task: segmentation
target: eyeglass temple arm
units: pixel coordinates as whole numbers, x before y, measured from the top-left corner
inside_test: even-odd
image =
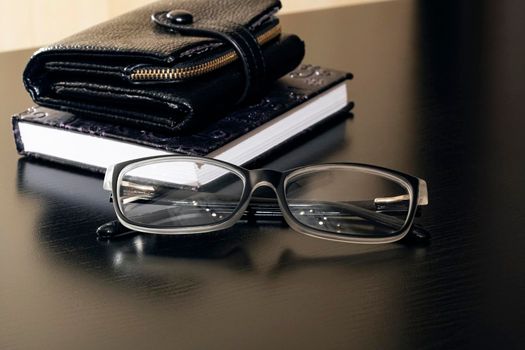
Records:
[[[337,203],[329,202],[316,202],[315,205],[321,205],[330,206],[335,208],[339,207],[370,221],[390,227],[397,227],[404,224],[404,220],[375,211],[376,210],[388,211],[389,207],[393,210],[398,210],[407,202],[409,198],[404,196],[397,196],[395,197],[383,198],[372,201],[350,202],[341,202]],[[278,217],[283,217],[275,199],[271,198],[268,199],[253,197],[244,216],[253,217],[265,217],[269,216]],[[430,239],[430,233],[419,225],[414,223],[409,233],[416,239],[426,240]],[[314,207],[312,204],[307,203],[305,204]],[[366,209],[367,204],[370,209]]]
[[[131,189],[131,192],[135,192],[137,198],[154,194],[160,192],[163,186],[147,185],[141,185],[126,181],[122,181],[122,186]],[[410,200],[410,195],[408,194],[395,196],[374,198],[374,203],[378,209],[388,210],[389,207],[394,206],[400,203],[404,203]],[[419,179],[417,204],[419,208],[428,205],[428,194],[426,181]],[[104,184],[104,188],[110,191],[111,189]],[[252,203],[258,199],[254,197],[251,202]]]
[[[349,205],[345,209],[363,216],[363,217],[373,221],[376,217],[381,219],[380,212],[406,211],[406,207],[410,197],[406,195],[377,198],[372,201],[355,201],[339,202],[340,204],[345,203]],[[137,185],[133,185],[131,190],[128,194],[127,198],[123,199],[124,203],[136,202],[142,200],[150,200],[154,198],[158,204],[163,203],[169,205],[173,205],[193,207],[200,204],[197,197],[189,198],[185,200],[171,200],[167,198],[163,198],[162,193],[159,188],[154,188],[150,186]],[[271,217],[276,216],[280,217],[282,214],[278,205],[276,198],[253,197],[250,202],[245,215],[254,216],[266,216]],[[212,209],[223,209],[227,207],[236,207],[235,201],[228,197],[222,196],[219,201],[218,195],[214,195],[218,198],[216,203],[206,201],[205,205]],[[313,207],[321,204],[327,207],[337,207],[337,202],[316,202],[303,200],[294,202],[291,206],[308,206]],[[398,223],[391,221],[397,219],[390,216],[381,215],[385,217],[385,222],[378,220],[377,222],[382,224],[393,225]],[[418,210],[423,206],[427,203],[418,205]]]
[[[96,233],[99,239],[103,240],[107,240],[114,239],[130,235],[131,234],[136,234],[137,232],[129,229],[121,224],[119,220],[112,220],[102,225],[97,228]],[[427,243],[431,237],[429,232],[418,224],[414,224],[404,240],[406,242],[419,244],[420,243]]]
[[[338,206],[361,217],[376,223],[391,227],[396,227],[403,224],[404,220],[374,211],[381,210],[385,211],[389,209],[400,210],[408,200],[403,196],[396,197],[382,198],[374,201],[348,202],[335,204],[331,202],[327,203],[317,202],[314,204],[302,202],[294,204],[306,206],[313,208],[317,205],[323,205],[337,208]],[[268,198],[252,197],[247,210],[242,217],[247,220],[255,220],[258,218],[278,218],[282,220],[283,216],[275,198]],[[99,227],[97,233],[100,238],[111,238],[129,233],[129,230],[116,222],[111,222]],[[420,241],[427,241],[430,237],[428,232],[418,225],[413,225],[410,234],[411,238]],[[177,201],[178,206],[186,204],[193,207],[194,201]],[[214,208],[213,203],[207,203],[207,207]],[[132,197],[137,201],[142,196]],[[170,205],[175,202],[167,200]],[[351,204],[353,203],[359,203],[359,205]],[[366,206],[371,208],[367,210]]]

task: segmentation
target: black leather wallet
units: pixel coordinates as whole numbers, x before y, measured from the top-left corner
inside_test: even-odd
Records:
[[[282,5],[277,0],[175,0],[171,1],[159,1],[98,25],[37,51],[30,60],[24,72],[24,84],[35,102],[43,106],[60,109],[77,114],[119,123],[136,125],[142,128],[175,132],[187,130],[218,117],[235,106],[259,98],[275,80],[298,66],[304,55],[304,44],[297,36],[281,34],[281,28],[276,13]]]

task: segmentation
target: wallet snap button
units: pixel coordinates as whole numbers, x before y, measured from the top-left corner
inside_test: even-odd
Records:
[[[183,10],[171,10],[173,11],[170,11],[166,14],[166,18],[169,20],[174,24],[184,25],[193,23],[193,16],[190,12]]]

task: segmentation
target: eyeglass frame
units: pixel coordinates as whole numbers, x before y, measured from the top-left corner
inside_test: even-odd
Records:
[[[111,191],[113,198],[113,206],[118,219],[123,226],[135,231],[153,234],[171,235],[194,234],[218,231],[232,227],[239,221],[248,207],[254,191],[258,188],[264,186],[271,188],[276,194],[277,202],[286,223],[295,231],[313,237],[338,242],[368,244],[383,244],[399,241],[411,231],[418,206],[428,205],[427,181],[395,170],[369,164],[345,162],[328,163],[302,166],[283,171],[267,169],[255,169],[251,170],[216,159],[196,156],[174,155],[161,155],[135,159],[118,163],[110,166],[106,170],[103,186],[104,190]],[[336,233],[331,233],[313,228],[299,222],[292,213],[287,204],[285,188],[289,179],[308,170],[315,169],[324,170],[337,167],[349,167],[364,170],[369,173],[385,177],[399,184],[403,184],[408,191],[410,201],[407,215],[402,227],[392,236],[372,238],[353,236],[346,237]],[[226,220],[216,223],[203,225],[174,228],[162,228],[150,225],[138,225],[134,223],[125,216],[120,207],[118,187],[127,171],[142,166],[156,163],[160,160],[168,161],[173,158],[178,161],[201,162],[223,168],[237,175],[243,182],[243,192],[234,212]]]

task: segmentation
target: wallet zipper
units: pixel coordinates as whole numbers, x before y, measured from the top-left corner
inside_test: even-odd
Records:
[[[131,71],[129,76],[130,80],[137,81],[166,80],[179,80],[196,77],[213,71],[223,67],[233,62],[238,59],[238,55],[233,49],[218,57],[217,57],[192,66],[173,68],[138,68]],[[281,34],[281,27],[279,24],[270,28],[256,37],[259,45],[263,45]]]

